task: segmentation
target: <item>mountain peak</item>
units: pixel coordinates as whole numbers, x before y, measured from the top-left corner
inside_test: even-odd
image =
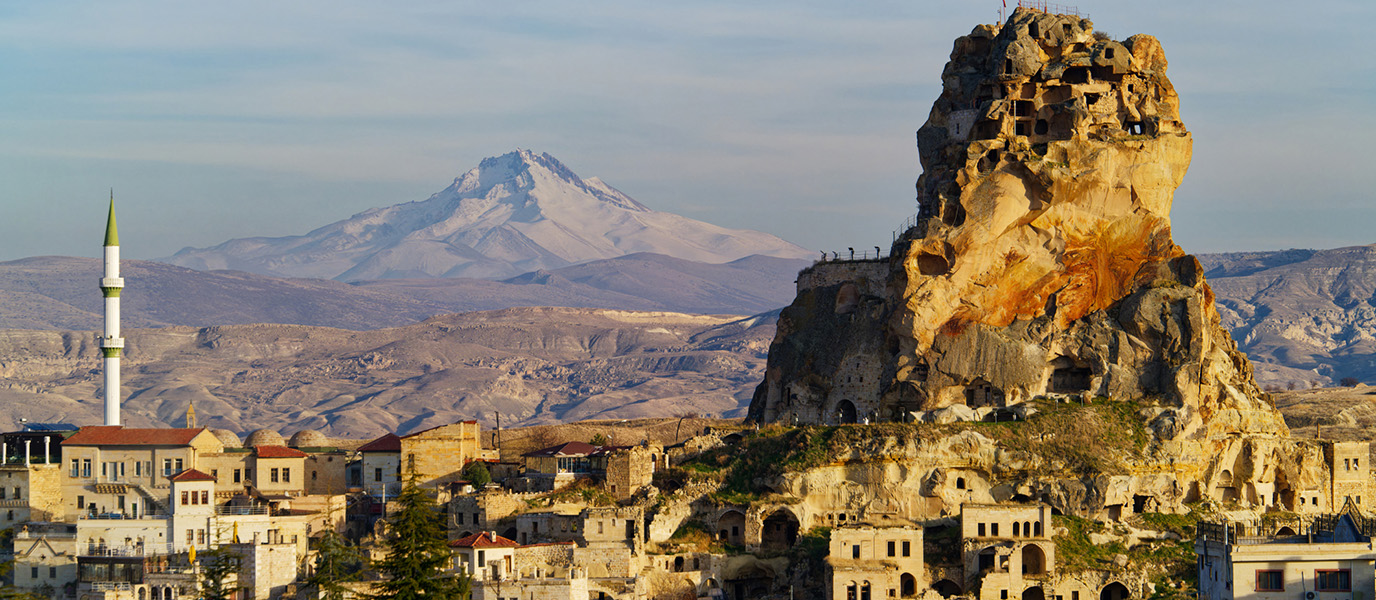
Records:
[[[518,149],[485,159],[426,200],[371,209],[300,236],[232,240],[208,249],[186,248],[163,261],[195,269],[232,269],[277,276],[326,278],[347,281],[406,277],[465,277],[504,278],[539,269],[551,269],[639,252],[652,252],[699,262],[722,263],[757,254],[789,258],[810,258],[812,253],[771,235],[755,231],[729,229],[651,209],[596,177],[584,180],[551,154]]]

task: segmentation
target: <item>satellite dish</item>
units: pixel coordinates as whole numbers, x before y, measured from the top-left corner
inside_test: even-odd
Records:
[[[1313,591],[1306,591],[1305,596],[1306,600],[1312,600],[1316,597],[1316,593]]]

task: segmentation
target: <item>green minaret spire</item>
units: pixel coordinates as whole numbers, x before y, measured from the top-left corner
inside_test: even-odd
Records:
[[[119,246],[118,238],[115,211],[113,201],[113,192],[111,189],[110,205],[106,231],[105,236],[104,246]]]

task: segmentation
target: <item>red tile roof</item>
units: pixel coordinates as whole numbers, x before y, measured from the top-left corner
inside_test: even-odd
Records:
[[[450,543],[450,547],[493,548],[508,547],[513,548],[521,546],[517,542],[501,536],[498,536],[491,532],[484,531],[461,538]]]
[[[193,438],[206,430],[202,428],[189,429],[185,428],[125,428],[121,426],[84,426],[76,433],[62,442],[63,446],[188,446]]]
[[[176,475],[169,478],[169,481],[181,482],[188,481],[216,481],[216,478],[203,472],[193,469],[187,469]]]
[[[309,455],[304,452],[283,446],[263,445],[255,447],[254,452],[258,458],[303,458]]]
[[[401,452],[400,438],[392,433],[388,433],[383,436],[358,448],[359,452]]]

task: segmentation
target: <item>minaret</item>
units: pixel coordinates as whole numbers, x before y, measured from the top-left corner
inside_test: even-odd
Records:
[[[119,277],[119,250],[116,221],[113,200],[112,191],[104,245],[104,270],[100,285],[104,298],[104,331],[100,339],[104,360],[104,425],[120,425],[120,379],[119,366],[124,340],[120,335],[119,324],[119,297],[125,281]]]

